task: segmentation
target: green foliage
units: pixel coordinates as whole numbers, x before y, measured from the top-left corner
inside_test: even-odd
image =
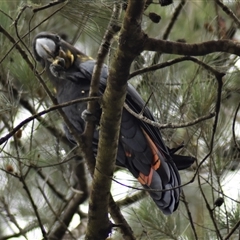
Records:
[[[216,53],[198,57],[198,59],[218,71],[227,73],[223,79],[223,88],[221,94],[221,107],[219,112],[215,112],[218,94],[218,83],[215,76],[208,70],[193,61],[183,61],[161,69],[143,73],[130,80],[145,100],[159,123],[185,124],[212,113],[218,114],[217,129],[212,131],[217,116],[186,127],[162,129],[163,136],[169,147],[176,147],[184,142],[183,154],[197,156],[198,162],[190,169],[182,173],[183,183],[187,183],[192,178],[200,162],[208,156],[199,169],[195,181],[183,188],[193,221],[191,224],[186,205],[182,202],[178,211],[167,217],[160,213],[149,197],[129,206],[122,207],[124,213],[138,239],[195,239],[192,223],[195,228],[198,239],[217,239],[214,220],[224,238],[238,221],[240,210],[239,206],[231,196],[231,192],[224,192],[222,184],[229,175],[239,170],[239,149],[233,138],[233,121],[240,98],[238,57],[223,53]],[[71,146],[62,140],[62,121],[56,111],[43,116],[43,121],[34,120],[23,127],[1,149],[0,176],[1,181],[0,194],[0,237],[20,232],[16,222],[23,222],[22,229],[28,228],[25,233],[37,229],[39,240],[42,236],[36,216],[36,211],[30,200],[34,201],[41,220],[47,231],[57,226],[58,221],[74,194],[78,189],[78,183],[72,172],[76,167],[73,163],[73,154],[70,150]],[[32,54],[31,45],[33,36],[40,31],[53,31],[65,36],[68,41],[76,44],[83,51],[95,58],[112,13],[112,1],[91,1],[71,0],[33,13],[32,9],[47,5],[49,1],[19,1],[18,9],[13,1],[0,1],[0,24],[25,53],[32,63],[36,64]],[[1,32],[0,37],[0,132],[2,137],[29,116],[48,107],[52,104],[36,78],[35,73],[7,36]],[[144,13],[142,27],[145,32],[151,37],[161,38],[165,35],[168,40],[193,43],[230,37],[226,30],[234,26],[233,19],[219,8],[217,16],[215,1],[186,1],[181,10],[168,35],[166,33],[174,13],[181,1],[176,1],[167,7],[162,7],[158,4],[151,4]],[[150,66],[154,63],[164,63],[180,56],[149,52],[143,52],[133,62],[132,71]],[[224,204],[213,211],[214,221],[210,218],[211,212],[206,206],[203,192],[210,207],[214,207],[214,201],[220,196],[224,196]],[[224,2],[239,17],[239,1]],[[158,24],[150,22],[148,16],[151,11],[162,17]],[[115,36],[114,42],[111,46],[111,54],[108,58],[110,63],[118,42],[118,36]],[[239,113],[235,120],[235,134],[239,146]],[[54,90],[43,73],[43,78],[54,96]],[[121,16],[116,22],[121,27],[124,10]],[[85,214],[78,210],[79,218],[84,218]],[[113,233],[114,239],[122,239],[119,235]],[[131,180],[127,183],[136,187],[135,182]],[[220,20],[219,29],[216,28],[218,16]],[[230,39],[239,38],[238,33]],[[42,67],[36,66],[37,71],[41,71]],[[30,192],[30,197],[26,191],[26,185]],[[23,8],[27,4],[33,8]],[[130,189],[125,195],[131,195]],[[87,177],[87,185],[91,181]],[[214,136],[213,146],[210,145]],[[8,218],[12,213],[13,219]],[[202,194],[200,188],[204,189]]]
[[[147,198],[140,202],[139,208],[133,209],[132,219],[136,219],[134,220],[138,223],[138,227],[140,230],[142,225],[143,227],[141,233],[139,233],[139,240],[142,235],[141,239],[177,239],[181,234],[181,229],[178,222],[179,218],[178,218],[177,214],[171,215],[173,216],[167,217],[165,216],[156,209],[153,202],[148,198]],[[135,220],[138,219],[138,221]]]

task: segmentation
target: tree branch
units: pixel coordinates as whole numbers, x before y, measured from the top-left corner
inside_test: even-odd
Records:
[[[99,77],[101,74],[102,67],[104,62],[104,60],[108,53],[111,41],[114,35],[119,29],[116,24],[116,20],[118,19],[120,12],[120,8],[119,4],[115,4],[113,13],[110,21],[109,26],[106,32],[99,50],[91,81],[90,92],[89,96],[97,96],[99,91]],[[87,122],[83,136],[85,140],[87,146],[85,150],[87,154],[87,159],[88,167],[94,179],[94,174],[95,160],[92,149],[92,139],[93,133],[95,129],[95,125],[94,122]],[[121,223],[123,226],[121,230],[125,238],[128,239],[134,240],[133,233],[131,229],[122,215],[119,209],[110,194],[109,199],[109,210],[112,217],[116,223]],[[98,102],[93,102],[88,104],[88,110],[93,113],[98,107]],[[91,198],[98,198],[99,196],[98,192],[94,191],[96,192],[92,192]],[[92,231],[91,229],[92,225],[88,223],[87,229],[88,233]],[[89,213],[89,217],[92,214],[98,215],[94,210],[93,214],[90,210]],[[109,226],[110,221],[108,221],[106,225],[107,225],[107,231],[109,231]],[[93,226],[93,230],[96,231],[95,226]],[[108,195],[104,196],[108,198]],[[101,218],[98,219],[101,221]],[[93,195],[96,194],[96,196]]]
[[[41,229],[42,235],[44,239],[45,240],[49,239],[47,238],[47,234],[45,229],[44,224],[43,224],[38,211],[38,208],[34,201],[30,191],[27,184],[26,184],[25,180],[23,176],[20,176],[19,179],[20,181],[23,185],[24,190],[25,190],[30,202],[33,209],[36,217],[38,221],[40,229]]]
[[[141,29],[141,22],[142,14],[144,9],[145,1],[141,0],[130,0],[128,5],[119,37],[119,45],[109,71],[108,83],[102,99],[102,114],[100,124],[100,137],[98,147],[98,153],[96,161],[96,168],[94,172],[94,176],[92,186],[92,193],[91,200],[89,204],[89,226],[86,235],[86,239],[102,240],[108,237],[112,226],[108,218],[108,204],[110,195],[109,193],[111,185],[111,178],[105,176],[112,176],[114,171],[120,128],[122,108],[125,100],[127,85],[127,80],[129,73],[131,64],[133,60],[141,51],[144,40],[144,35]]]
[[[100,45],[96,61],[93,71],[91,82],[90,86],[89,97],[93,97],[98,96],[99,92],[99,83],[102,69],[104,62],[104,60],[108,53],[112,38],[116,32],[114,27],[116,23],[116,19],[118,18],[120,13],[118,4],[115,4],[114,8],[109,24],[108,29],[107,29],[102,41],[101,45]],[[91,121],[87,122],[86,123],[85,129],[83,135],[86,143],[86,155],[88,156],[87,163],[91,173],[93,174],[95,165],[95,158],[93,154],[92,145],[92,139],[95,129],[95,122]],[[96,101],[92,101],[94,102],[89,102],[87,108],[89,112],[94,113],[99,107],[99,103]]]
[[[199,65],[209,71],[213,74],[216,75],[221,74],[225,74],[220,72],[214,69],[214,68],[207,64],[202,61],[201,61],[194,57],[190,56],[185,56],[183,57],[176,58],[162,63],[157,64],[147,67],[137,70],[133,72],[129,75],[129,79],[130,79],[138,75],[152,71],[158,70],[172,65],[183,61],[191,61],[198,64]]]
[[[1,81],[4,86],[6,85],[6,89],[10,87],[13,95],[16,101],[20,101],[19,102],[23,108],[24,108],[32,114],[32,115],[37,114],[37,113],[34,107],[31,105],[29,101],[22,96],[14,84],[9,82],[5,81],[5,79],[0,76],[0,83]],[[69,146],[69,142],[65,135],[63,135],[61,131],[60,131],[48,121],[45,119],[41,117],[37,117],[36,119],[54,136],[57,138],[58,138],[64,143]]]
[[[109,198],[109,205],[110,213],[112,217],[116,224],[120,226],[121,231],[125,240],[136,240],[133,234],[133,232],[131,228],[127,222],[124,217],[121,213],[119,206],[116,203],[112,197],[111,195]]]
[[[3,205],[4,209],[6,212],[7,216],[9,219],[16,227],[19,231],[19,233],[20,235],[25,237],[25,239],[27,239],[26,234],[26,232],[19,226],[18,222],[15,217],[14,214],[12,214],[8,204],[7,205],[5,198],[3,197],[5,196],[1,197],[1,201]]]
[[[210,142],[210,149],[208,153],[206,155],[201,161],[198,165],[195,173],[191,180],[190,179],[189,183],[194,181],[194,180],[198,174],[198,172],[200,168],[202,165],[211,154],[213,150],[215,136],[218,123],[219,114],[221,105],[221,98],[222,92],[223,80],[222,82],[223,75],[221,75],[220,73],[215,76],[218,84],[217,95],[215,107],[215,112],[216,114],[213,125],[212,134]]]
[[[55,6],[61,3],[63,3],[67,0],[55,0],[57,1],[53,1],[49,3],[39,7],[36,7],[32,9],[33,13],[35,13],[39,11],[44,10],[51,7]]]
[[[10,132],[4,136],[5,137],[0,138],[0,145],[7,141],[10,138],[23,126],[33,120],[45,114],[60,108],[64,107],[81,102],[91,101],[95,101],[99,99],[99,97],[93,97],[91,98],[84,98],[78,99],[61,104],[56,105],[49,108],[33,115],[28,118],[27,118],[19,124]]]
[[[237,230],[240,225],[240,220],[239,220],[232,229],[229,233],[224,239],[225,240],[229,240],[233,233]]]
[[[160,40],[159,39],[147,38],[143,47],[143,50],[150,51],[160,51],[163,53],[175,54],[184,55],[201,56],[212,53],[217,52],[224,52],[234,54],[240,56],[240,43],[230,40],[226,40],[210,41],[199,43],[193,44],[189,44],[177,42]]]
[[[237,16],[233,13],[231,9],[229,8],[223,3],[219,0],[215,0],[216,2],[229,17],[232,18],[235,23],[238,27],[239,29],[240,25],[240,22]]]
[[[68,225],[67,225],[62,221],[60,217],[61,213],[62,212],[58,213],[56,212],[51,204],[51,203],[48,199],[48,198],[45,193],[44,191],[38,183],[38,188],[46,202],[46,203],[48,206],[50,210],[61,225],[61,229],[65,229],[63,230],[66,231],[70,234],[73,239],[73,240],[77,240],[74,238],[73,237],[69,229],[68,230]],[[54,236],[55,238],[56,240],[56,236]],[[53,237],[49,237],[50,239]]]
[[[192,214],[189,208],[188,202],[187,202],[183,189],[182,192],[183,203],[186,209],[190,224],[191,227],[195,238],[195,240],[198,240],[198,237],[196,229],[194,225],[194,220],[193,222]]]
[[[182,128],[191,126],[203,121],[214,117],[215,115],[215,113],[211,113],[207,115],[200,117],[192,121],[184,123],[179,124],[169,123],[165,124],[161,124],[157,122],[153,121],[142,115],[135,112],[125,103],[124,104],[124,108],[135,117],[140,120],[145,122],[151,125],[160,129],[173,128]]]
[[[116,203],[119,207],[124,206],[125,206],[125,207],[137,202],[138,201],[143,198],[147,196],[146,191],[142,190],[143,191],[138,191],[138,192],[130,196],[127,196],[123,199],[116,202]]]
[[[88,195],[88,188],[85,171],[84,164],[80,163],[78,163],[75,170],[75,174],[78,180],[78,189],[81,190],[83,194],[78,194],[77,192],[68,204],[67,204],[66,208],[62,214],[61,219],[61,221],[55,229],[53,229],[49,235],[49,239],[61,239],[64,235],[66,228],[70,223],[73,216],[77,211],[80,204],[81,204],[87,199]]]
[[[222,240],[223,240],[223,238],[220,231],[215,218],[214,217],[213,212],[208,201],[205,193],[202,187],[202,185],[200,179],[200,175],[198,175],[198,182],[200,191],[205,203],[210,216],[214,226],[217,236]]]
[[[240,147],[238,142],[236,138],[235,130],[236,120],[238,113],[238,112],[240,108],[240,102],[239,102],[235,112],[234,115],[232,127],[232,130],[233,140],[238,150],[239,151],[240,151]]]
[[[28,225],[26,226],[28,227],[23,228],[21,232],[11,234],[3,236],[1,236],[1,240],[8,240],[12,238],[22,237],[22,235],[26,234],[32,230],[38,228],[39,226],[36,222],[32,222]]]
[[[162,40],[166,40],[168,37],[173,27],[176,22],[177,19],[186,2],[186,0],[181,0],[181,1],[177,7],[176,8],[172,16],[171,20],[166,29],[164,33],[162,38],[164,39]],[[152,65],[157,63],[158,62],[159,62],[160,57],[162,53],[163,52],[156,52],[154,55],[152,63]]]

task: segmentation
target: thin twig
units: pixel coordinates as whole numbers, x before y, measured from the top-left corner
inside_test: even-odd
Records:
[[[124,108],[135,117],[140,120],[145,122],[151,125],[160,129],[173,128],[182,128],[191,126],[206,120],[209,119],[213,118],[215,115],[215,113],[211,113],[207,115],[200,117],[192,121],[184,123],[179,124],[169,123],[165,124],[161,124],[152,120],[151,120],[146,117],[135,112],[125,103],[124,104]]]
[[[41,169],[46,168],[59,166],[64,164],[73,160],[76,156],[71,156],[70,158],[66,157],[60,162],[55,163],[51,164],[43,165],[39,166],[31,163],[32,164],[27,164],[25,160],[26,160],[30,160],[27,158],[22,158],[18,159],[18,162],[21,162],[22,165],[30,168],[39,169],[39,168]],[[13,158],[15,157],[7,152],[5,152],[9,157]],[[22,159],[25,161],[23,161],[19,160]],[[78,147],[77,145],[74,149]],[[74,150],[71,150],[68,154],[72,151]],[[4,159],[4,157],[0,157],[3,159]],[[16,175],[16,176],[14,175],[15,177],[19,177]],[[2,170],[1,167],[0,169]]]
[[[183,56],[185,57],[180,57],[172,60],[166,61],[166,62],[153,65],[151,65],[151,66],[140,69],[133,72],[129,75],[128,79],[130,79],[138,75],[152,71],[153,71],[167,67],[180,62],[184,61],[189,60],[189,57],[187,56]]]
[[[11,131],[7,134],[4,137],[0,138],[0,145],[2,144],[10,138],[23,126],[34,119],[35,119],[45,114],[55,110],[58,109],[74,104],[81,102],[92,101],[100,100],[99,99],[99,97],[92,97],[90,98],[83,98],[74,100],[61,104],[56,105],[49,108],[33,115],[29,117],[24,120],[19,124]]]
[[[150,100],[153,95],[153,91],[152,91],[149,96],[146,102],[145,102],[143,107],[142,108],[140,113],[138,114],[141,115],[142,115]]]
[[[214,6],[216,14],[216,23],[217,35],[218,39],[221,39],[220,29],[220,25],[219,21],[220,19],[218,5],[216,0],[214,2]]]
[[[47,238],[47,234],[41,219],[38,211],[38,208],[35,203],[33,199],[30,191],[23,177],[19,177],[20,182],[23,184],[23,187],[27,194],[33,209],[38,221],[40,229],[41,229],[42,235],[44,239],[45,240],[49,239]]]
[[[51,180],[46,177],[42,171],[40,167],[40,169],[33,168],[36,172],[47,185],[57,197],[61,199],[63,202],[67,202],[67,200],[62,192],[58,191],[55,186],[51,181]],[[39,187],[40,189],[40,186]]]
[[[221,103],[221,98],[223,82],[222,79],[223,75],[220,73],[219,72],[216,76],[217,82],[218,83],[217,98],[215,106],[215,111],[216,113],[213,125],[212,134],[210,144],[210,149],[206,156],[204,157],[198,165],[194,175],[190,181],[188,182],[193,182],[197,175],[198,175],[198,170],[199,172],[200,168],[206,160],[212,153],[214,144],[215,135],[217,127],[219,115]]]
[[[223,240],[223,238],[218,227],[216,220],[213,214],[213,212],[211,206],[210,206],[205,193],[204,193],[200,179],[200,175],[198,175],[198,182],[200,191],[202,195],[208,211],[211,219],[213,223],[214,227],[216,231],[217,237],[218,235],[220,239]]]
[[[165,40],[167,39],[173,27],[176,22],[178,17],[186,2],[186,0],[181,0],[181,2],[179,4],[176,8],[168,25],[163,35],[163,38],[161,39]],[[162,52],[156,52],[153,57],[153,60],[151,65],[156,64],[158,62],[159,62],[160,57],[162,54]]]
[[[145,191],[140,191],[130,196],[127,196],[123,199],[116,202],[116,204],[120,207],[124,206],[128,206],[134,203],[135,203],[141,199],[147,196]]]
[[[0,33],[1,31],[16,48],[22,57],[26,62],[30,68],[35,74],[39,81],[50,98],[54,104],[57,104],[57,102],[55,98],[51,93],[47,86],[43,80],[40,76],[35,67],[30,60],[28,56],[24,50],[21,47],[9,33],[0,25]],[[3,59],[2,60],[3,62]]]
[[[232,229],[229,233],[224,239],[225,240],[229,240],[233,233],[237,230],[240,225],[240,220],[239,220]]]
[[[39,11],[44,10],[51,7],[55,6],[61,3],[64,3],[65,1],[69,2],[66,0],[55,0],[57,1],[53,1],[45,5],[38,7],[33,8],[32,12],[33,11],[35,13]]]
[[[236,146],[238,150],[239,151],[240,151],[240,147],[236,138],[235,129],[236,120],[238,112],[240,108],[240,102],[239,102],[235,112],[233,120],[232,129],[233,139]]]
[[[71,232],[65,224],[61,219],[59,215],[59,213],[58,215],[54,209],[53,209],[52,205],[48,199],[44,191],[40,186],[38,182],[38,188],[46,202],[50,210],[56,218],[60,223],[62,227],[63,228],[70,234],[71,238],[72,239],[76,240],[76,239],[72,234]],[[61,213],[60,214],[61,216]]]
[[[14,238],[20,237],[24,234],[22,233],[26,234],[34,229],[39,227],[38,224],[34,223],[36,222],[31,222],[31,223],[26,226],[26,227],[22,229],[22,232],[14,233],[10,235],[8,235],[2,236],[1,234],[1,240],[8,240]]]
[[[7,52],[0,61],[0,65],[2,63],[13,49],[15,46],[18,50],[17,44],[21,41],[19,40],[15,42],[15,40],[10,38],[9,37],[9,36],[11,37],[4,28],[0,25],[0,32],[4,33],[6,35],[13,44],[13,45]],[[59,8],[53,12],[47,17],[35,26],[28,31],[27,33],[22,36],[22,39],[29,35],[29,34],[42,24],[48,20],[62,9],[66,4],[63,5]],[[31,19],[33,19],[34,15],[33,15]],[[34,61],[36,60],[33,57]],[[35,69],[35,65],[34,68],[32,69]],[[30,67],[32,70],[31,66]],[[6,34],[7,32],[7,36]]]
[[[172,13],[172,17],[170,23],[169,22],[168,26],[163,35],[163,40],[166,40],[168,37],[172,29],[174,24],[176,23],[177,19],[181,12],[181,11],[183,8],[186,2],[186,0],[181,0],[181,2],[179,4],[176,8],[173,14]]]
[[[167,61],[163,63],[157,64],[144,68],[137,70],[129,75],[129,79],[130,79],[138,75],[152,71],[153,71],[167,67],[180,62],[185,61],[190,61],[194,62],[198,64],[204,68],[209,71],[214,75],[219,74],[219,72],[207,64],[201,61],[194,57],[190,56],[183,56],[185,57],[181,57],[171,60]],[[223,72],[222,74],[224,74]]]
[[[19,226],[18,222],[15,217],[14,214],[12,214],[9,208],[9,206],[6,202],[4,197],[5,196],[1,197],[1,201],[3,205],[5,212],[6,210],[7,216],[12,223],[16,226],[19,231],[20,235],[25,237],[25,239],[27,239],[26,235],[26,231],[25,233],[22,228]]]
[[[216,2],[229,17],[232,18],[235,23],[239,28],[240,26],[240,22],[237,16],[233,13],[231,9],[229,8],[223,3],[219,0],[216,0]]]
[[[187,212],[188,217],[191,227],[193,231],[193,235],[194,234],[196,240],[198,240],[198,237],[195,226],[194,227],[194,222],[192,216],[192,214],[189,208],[188,203],[186,200],[185,195],[183,190],[182,189],[182,194],[183,202]]]
[[[88,191],[88,186],[84,164],[77,159],[78,155],[76,158],[76,164],[74,167],[75,171],[75,175],[78,181],[78,185],[77,188],[81,194],[74,194],[73,198],[67,203],[65,208],[60,212],[62,212],[61,221],[65,224],[63,225],[68,226],[74,214],[78,211],[79,207],[79,205],[83,203],[87,198],[89,194]],[[62,224],[60,224],[55,228],[53,229],[49,235],[50,238],[55,237],[56,239],[60,239],[64,236],[65,230],[62,226]]]
[[[13,21],[13,19],[10,15],[6,13],[2,10],[0,8],[0,12],[6,16],[11,20]]]
[[[22,37],[20,37],[18,30],[18,21],[19,21],[21,16],[25,10],[25,9],[30,8],[32,7],[27,5],[26,5],[22,7],[21,7],[19,11],[15,20],[14,21],[14,25],[16,34],[20,42],[25,48],[28,53],[32,56],[32,54],[29,48],[29,46],[28,48],[22,39]]]
[[[77,212],[79,205],[83,203],[86,199],[87,195],[85,194],[81,194],[75,193],[74,196],[68,204],[67,204],[65,209],[62,214],[62,219],[61,221],[65,224],[63,225],[68,226],[72,219],[73,215]],[[57,229],[53,229],[51,233],[49,235],[49,239],[61,239],[65,232],[65,228],[63,228],[62,224],[58,224],[60,225],[55,228]]]

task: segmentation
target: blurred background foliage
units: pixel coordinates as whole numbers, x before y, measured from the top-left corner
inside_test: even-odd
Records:
[[[191,180],[199,163],[210,153],[207,159],[201,167],[195,181],[184,187],[182,199],[179,209],[170,217],[164,217],[147,195],[140,195],[139,191],[125,187],[120,187],[118,183],[112,183],[114,196],[121,206],[122,212],[132,227],[137,239],[223,239],[240,220],[239,195],[239,150],[233,137],[233,125],[237,142],[239,145],[239,116],[236,112],[240,99],[239,61],[236,56],[223,53],[215,53],[197,58],[215,69],[225,73],[221,97],[221,106],[217,128],[213,133],[214,117],[187,127],[162,129],[163,136],[168,147],[176,147],[184,142],[184,148],[179,152],[197,157],[198,161],[191,169],[181,172],[183,184]],[[35,203],[42,224],[50,231],[55,228],[60,217],[76,190],[77,181],[72,170],[76,168],[73,149],[64,137],[60,118],[57,112],[52,112],[43,116],[41,120],[35,120],[27,124],[5,144],[1,146],[0,160],[0,239],[41,239],[41,232],[31,200]],[[48,5],[50,1],[35,0],[29,1],[10,1],[0,0],[0,24],[10,37],[0,31],[0,134],[3,136],[27,117],[48,107],[52,104],[35,75],[35,71],[30,68],[26,60],[16,49],[10,38],[18,42],[38,71],[43,71],[35,62],[32,55],[32,38],[42,30],[55,32],[87,54],[95,58],[110,19],[114,2],[109,0],[101,1],[72,0],[62,1],[51,7],[39,9],[43,6]],[[176,64],[154,71],[135,76],[130,81],[137,89],[146,101],[150,98],[148,105],[160,124],[182,124],[190,122],[200,117],[214,113],[218,95],[218,82],[212,73],[192,61],[183,61]],[[207,1],[174,0],[171,5],[163,7],[156,0],[145,10],[142,25],[143,30],[151,37],[189,43],[196,43],[209,40],[228,39],[239,41],[239,30],[229,15],[222,11],[216,1]],[[149,52],[143,52],[133,63],[131,72],[159,63],[164,63],[180,56]],[[87,199],[80,206],[69,227],[70,231],[65,239],[81,239],[84,235],[84,222],[87,210]],[[118,169],[115,174],[117,180],[129,186],[140,187],[136,181],[123,170]],[[240,1],[223,1],[226,5],[238,18],[240,14]],[[117,45],[118,36],[116,34],[106,63],[111,64],[111,57]],[[133,204],[126,204],[123,200],[138,193],[140,198]],[[159,23],[154,23],[149,17],[153,12],[162,18]],[[123,239],[116,228],[110,239]],[[54,95],[54,90],[43,73],[42,77]],[[231,239],[239,239],[239,230],[231,234]],[[86,184],[90,187],[91,179],[86,170]],[[215,204],[220,197],[224,200],[220,207]],[[121,26],[124,9],[117,23]],[[214,134],[213,147],[210,142]],[[118,2],[124,5],[127,1]],[[85,165],[84,160],[79,163]]]

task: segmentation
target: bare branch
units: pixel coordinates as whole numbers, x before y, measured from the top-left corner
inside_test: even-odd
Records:
[[[240,101],[236,109],[233,120],[232,129],[233,139],[236,146],[238,150],[239,151],[240,151],[240,147],[236,138],[235,129],[236,121],[238,112],[240,108]]]
[[[128,79],[130,79],[138,75],[152,71],[153,71],[167,67],[180,62],[187,60],[189,60],[189,57],[185,56],[187,57],[181,57],[171,60],[161,63],[152,65],[152,66],[147,67],[137,70],[133,72],[129,75]]]
[[[114,27],[119,16],[120,12],[120,8],[119,4],[115,4],[113,12],[111,18],[109,22],[108,28],[106,31],[99,49],[95,65],[93,71],[91,82],[90,86],[89,97],[93,97],[98,96],[99,92],[99,83],[102,69],[104,62],[104,60],[108,53],[112,38],[116,32]],[[87,121],[83,135],[85,139],[86,144],[86,148],[85,150],[88,157],[86,160],[87,160],[88,167],[93,170],[95,166],[95,158],[93,154],[92,147],[92,138],[94,133],[95,127],[95,122],[91,121],[93,122]],[[96,111],[99,107],[99,103],[95,101],[96,102],[89,102],[87,107],[88,111],[92,113]]]
[[[0,12],[6,16],[11,20],[13,21],[13,18],[8,14],[1,9],[0,8]]]
[[[193,222],[192,214],[189,208],[188,203],[185,196],[183,189],[182,192],[183,203],[186,209],[190,224],[193,231],[193,233],[195,237],[196,240],[198,240],[198,237],[196,229],[194,225],[194,220]]]
[[[110,194],[109,199],[109,210],[112,217],[116,224],[121,224],[121,226],[120,228],[122,232],[124,239],[129,240],[136,240],[133,234],[133,232],[131,228],[128,224],[121,212],[119,208],[119,207],[114,200]]]
[[[176,124],[173,123],[161,124],[157,122],[153,121],[142,115],[135,112],[125,103],[124,104],[124,108],[135,117],[140,120],[145,122],[151,125],[160,129],[173,128],[182,128],[191,126],[206,120],[214,117],[215,115],[215,113],[211,113],[207,115],[200,117],[192,121],[186,123]]]
[[[216,0],[216,2],[229,17],[232,18],[235,23],[239,28],[240,26],[240,22],[237,16],[233,13],[231,9],[229,8],[223,3],[219,0]]]
[[[21,106],[27,110],[33,115],[37,114],[36,110],[35,109],[26,98],[25,99],[13,83],[6,82],[4,78],[0,78],[0,82],[1,82],[8,87],[5,88],[10,87],[14,98],[21,104]],[[45,119],[41,117],[37,117],[36,119],[54,136],[58,138],[60,138],[61,142],[64,142],[67,146],[69,143],[69,142],[65,135],[55,127],[50,124],[50,122]],[[9,130],[10,132],[10,129]]]
[[[8,240],[12,238],[15,238],[20,237],[24,234],[25,234],[34,229],[39,227],[39,225],[35,222],[34,221],[30,223],[27,227],[23,228],[21,232],[15,233],[14,233],[10,235],[1,236],[1,240]]]
[[[100,100],[99,99],[99,97],[94,97],[90,98],[84,98],[78,99],[61,104],[56,105],[49,108],[33,115],[34,116],[29,117],[24,120],[19,124],[10,132],[4,136],[5,137],[0,138],[0,145],[4,143],[5,142],[17,132],[23,126],[34,119],[35,119],[45,114],[60,108],[64,107],[81,102],[92,101]]]
[[[98,95],[99,87],[99,77],[101,73],[102,66],[104,62],[103,62],[109,50],[110,43],[115,33],[119,30],[116,26],[116,20],[118,19],[120,12],[120,8],[119,4],[115,4],[113,13],[107,30],[104,37],[98,53],[96,64],[94,68],[90,89],[90,96],[94,96]],[[131,228],[128,225],[126,221],[119,210],[110,193],[109,200],[109,210],[111,215],[116,223],[120,223],[124,225],[121,229],[126,239],[134,239]],[[88,160],[93,153],[91,145],[93,132],[95,127],[93,122],[87,122],[84,135],[87,142],[88,150]],[[95,102],[88,104],[88,110],[91,112],[95,111],[98,106]],[[96,162],[89,163],[88,161],[90,172],[94,173],[93,172],[93,168]],[[88,215],[91,216],[91,208]],[[98,197],[97,191],[95,191],[96,196]],[[98,189],[102,192],[102,187]],[[92,212],[95,216],[96,211]],[[91,225],[88,225],[88,228],[91,228]],[[108,197],[108,195],[105,196]]]
[[[193,177],[189,182],[189,183],[194,181],[194,180],[198,174],[198,172],[200,168],[202,165],[211,154],[213,150],[215,135],[217,127],[219,115],[221,104],[221,98],[223,82],[222,79],[223,76],[219,75],[216,75],[216,79],[218,84],[217,95],[216,103],[215,105],[215,109],[216,115],[214,120],[212,134],[210,144],[210,149],[208,153],[201,161],[198,165],[195,173]]]
[[[158,40],[160,39],[147,38],[144,45],[143,50],[152,51],[160,51],[164,53],[183,55],[201,56],[212,53],[217,52],[224,52],[234,54],[238,56],[240,56],[240,43],[235,41],[229,40],[225,40],[209,41],[200,43],[192,44],[183,43],[170,41]]]
[[[63,237],[66,230],[67,229],[63,226],[68,226],[74,214],[76,213],[79,206],[81,204],[85,201],[85,197],[87,197],[83,194],[78,194],[76,193],[72,199],[67,205],[65,211],[64,209],[63,215],[61,221],[63,224],[59,224],[56,229],[52,229],[52,232],[48,235],[49,239],[60,239]]]
[[[140,191],[130,196],[127,196],[123,199],[116,202],[116,203],[119,207],[131,205],[131,204],[135,203],[141,199],[147,196],[146,191]]]
[[[240,225],[240,219],[235,225],[224,239],[225,240],[229,240],[233,233],[237,230]]]
[[[56,218],[61,225],[62,228],[69,233],[72,238],[72,239],[76,240],[72,235],[69,229],[68,228],[67,224],[66,226],[65,224],[60,218],[59,213],[58,215],[54,209],[53,209],[52,205],[48,199],[44,191],[40,186],[38,183],[38,188],[46,202],[49,208]],[[60,214],[61,216],[61,213]]]
[[[61,199],[62,201],[67,202],[67,200],[63,194],[58,190],[57,190],[55,185],[51,182],[51,180],[47,178],[44,174],[41,169],[33,168],[36,172],[47,185],[57,197]],[[43,191],[42,189],[39,191]],[[39,187],[40,189],[40,186]]]
[[[173,14],[170,22],[166,30],[163,35],[163,40],[166,40],[168,37],[172,29],[174,24],[176,23],[178,17],[181,12],[181,11],[186,3],[186,0],[181,0],[181,1],[177,7],[176,8]]]
[[[4,210],[6,211],[7,215],[7,216],[12,223],[16,226],[19,231],[20,235],[25,237],[25,239],[27,239],[26,234],[26,232],[19,226],[18,222],[15,217],[14,214],[12,214],[7,203],[6,202],[4,198],[4,197],[5,196],[1,197],[1,201],[3,204]]]
[[[181,0],[181,1],[177,7],[176,8],[172,16],[171,20],[166,29],[163,35],[162,39],[165,40],[167,39],[173,27],[176,22],[178,17],[186,2],[186,0]],[[160,57],[162,54],[162,52],[156,52],[154,55],[153,59],[152,64],[157,64],[155,63],[159,62]]]
[[[39,11],[44,10],[51,7],[58,5],[58,4],[66,2],[68,0],[55,0],[57,1],[53,1],[45,5],[38,7],[33,8],[32,12],[33,11],[35,13]]]
[[[39,224],[40,230],[41,228],[42,235],[44,239],[45,240],[49,239],[47,238],[47,234],[39,214],[37,205],[36,205],[34,201],[31,193],[29,189],[27,184],[26,184],[25,180],[21,175],[19,178],[20,181],[23,185],[24,190],[25,190],[29,200],[33,209]]]
[[[66,204],[66,207],[62,214],[60,224],[54,229],[50,232],[49,237],[54,239],[61,239],[64,235],[67,225],[68,227],[73,216],[77,211],[79,207],[79,205],[83,203],[87,198],[89,193],[87,181],[86,176],[85,166],[84,166],[83,162],[79,161],[79,159],[76,159],[75,166],[75,176],[77,177],[78,183],[77,189],[82,192],[82,194],[76,193],[70,201],[70,202]],[[63,223],[65,227],[63,227]]]
[[[206,196],[205,192],[203,190],[202,185],[200,179],[200,175],[198,175],[198,183],[201,194],[202,195],[207,208],[209,214],[213,223],[214,227],[216,231],[217,236],[222,240],[223,240],[223,238],[219,229],[215,218],[214,217],[213,212]]]
[[[191,61],[196,63],[202,67],[209,71],[213,74],[215,75],[218,74],[223,74],[224,76],[224,73],[221,73],[209,65],[201,61],[194,57],[189,56],[185,56],[183,57],[176,58],[172,60],[171,60],[158,64],[153,65],[148,67],[137,70],[129,75],[129,79],[138,75],[152,71],[153,71],[167,67],[180,62],[185,61]]]
[[[89,206],[89,226],[86,234],[86,238],[99,240],[108,237],[112,227],[107,215],[108,210],[109,192],[111,184],[111,178],[105,176],[112,176],[115,166],[115,161],[117,153],[116,147],[118,144],[122,109],[126,94],[127,84],[127,78],[129,74],[131,64],[134,59],[139,53],[144,41],[143,39],[144,35],[141,30],[141,23],[145,2],[144,0],[130,0],[128,5],[119,37],[119,44],[114,58],[110,67],[108,83],[102,99],[102,114],[100,124],[100,135],[98,147],[98,153],[96,163],[96,168],[100,171],[94,171],[94,178],[92,186],[91,199]],[[96,218],[96,213],[99,217]]]

